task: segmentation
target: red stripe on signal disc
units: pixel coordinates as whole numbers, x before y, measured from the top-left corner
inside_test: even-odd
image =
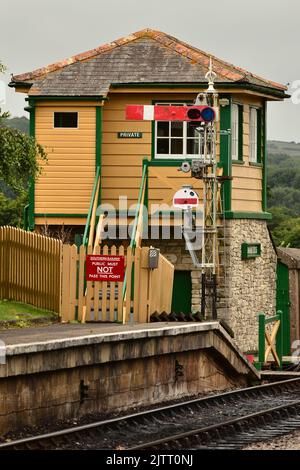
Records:
[[[175,198],[173,202],[175,203],[173,204],[186,205],[198,204],[198,199],[196,198]]]

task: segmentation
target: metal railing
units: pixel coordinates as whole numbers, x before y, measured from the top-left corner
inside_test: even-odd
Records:
[[[93,233],[95,226],[96,211],[98,203],[99,192],[100,188],[100,179],[101,169],[99,165],[96,170],[91,200],[88,214],[85,227],[83,238],[83,245],[86,246],[92,243],[89,243],[90,235],[93,235]],[[92,225],[91,227],[91,223],[92,221]]]

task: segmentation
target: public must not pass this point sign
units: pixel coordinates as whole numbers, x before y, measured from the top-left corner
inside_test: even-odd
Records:
[[[101,281],[122,282],[124,279],[125,269],[124,256],[104,255],[87,255],[86,260],[86,281]]]

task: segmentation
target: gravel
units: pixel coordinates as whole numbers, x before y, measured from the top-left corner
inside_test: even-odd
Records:
[[[271,451],[278,450],[300,450],[300,431],[298,430],[293,432],[266,442],[259,442],[249,445],[242,450],[273,450]]]

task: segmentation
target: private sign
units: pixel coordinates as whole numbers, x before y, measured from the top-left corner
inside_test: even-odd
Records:
[[[124,256],[98,255],[87,255],[86,260],[86,281],[101,281],[122,282],[124,279],[125,271],[124,264]]]

